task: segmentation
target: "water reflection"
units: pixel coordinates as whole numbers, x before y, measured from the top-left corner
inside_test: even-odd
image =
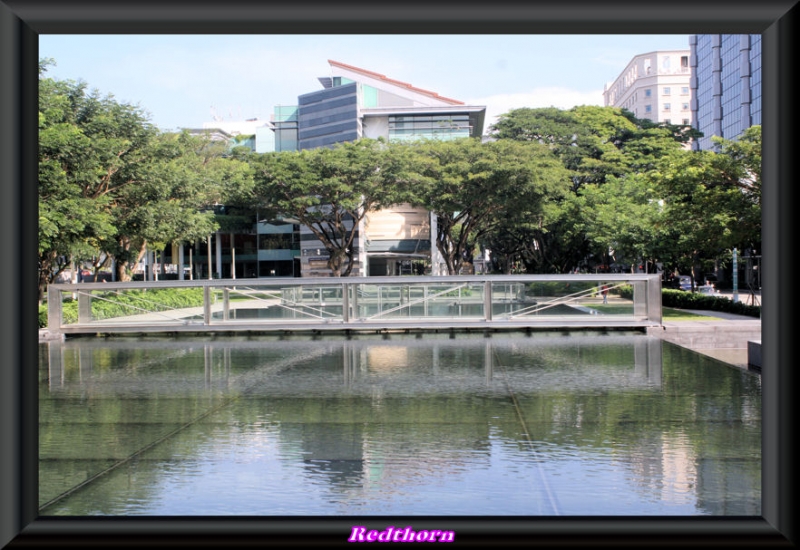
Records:
[[[78,339],[40,345],[40,504],[44,515],[556,515],[760,515],[760,377],[643,335],[568,334],[400,334],[160,339]]]

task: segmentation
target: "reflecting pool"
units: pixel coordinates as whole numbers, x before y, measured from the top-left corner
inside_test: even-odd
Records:
[[[492,516],[619,515],[761,515],[761,377],[640,333],[569,332],[312,335],[152,338],[80,338],[40,345],[39,386],[39,498],[41,515],[213,515],[262,516],[467,515]]]

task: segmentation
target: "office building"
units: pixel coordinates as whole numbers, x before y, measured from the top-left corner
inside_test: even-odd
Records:
[[[259,153],[295,151],[325,147],[362,138],[384,138],[389,141],[407,141],[423,138],[447,140],[482,136],[486,107],[472,106],[372,71],[330,60],[330,75],[318,79],[323,89],[299,95],[296,104],[276,106],[271,120],[224,121],[218,118],[191,132],[210,135],[214,140],[226,140],[231,146],[244,145]],[[251,228],[217,232],[206,240],[175,247],[165,254],[163,261],[191,268],[178,269],[178,278],[236,278],[329,276],[327,251],[311,230],[298,224],[296,220],[267,220],[257,219]],[[406,205],[397,206],[370,213],[358,228],[354,246],[358,258],[351,275],[442,274],[446,271],[435,247],[436,219],[428,211]],[[224,205],[215,205],[215,210],[222,214],[229,214]]]
[[[447,140],[482,136],[485,114],[485,106],[470,106],[465,103],[381,74],[329,59],[330,75],[318,79],[323,89],[298,96],[296,105],[276,107],[272,122],[275,134],[275,151],[301,150],[332,146],[338,143],[368,138],[400,142],[423,138]],[[355,244],[358,261],[351,275],[394,275],[426,272],[440,275],[443,263],[438,259],[435,244],[435,220],[427,211],[406,205],[397,205],[393,208],[371,213],[359,229]],[[322,244],[308,228],[300,227],[298,238],[300,242],[299,264],[301,276],[327,276],[327,254]]]
[[[692,92],[690,84],[690,50],[675,50],[655,51],[635,56],[615,80],[604,88],[604,105],[627,109],[638,118],[669,124],[691,125],[691,106]]]
[[[694,148],[698,150],[713,149],[712,135],[733,140],[751,125],[761,125],[761,36],[756,34],[750,35],[734,35],[707,34],[690,36],[690,65],[692,69],[691,89],[694,98],[692,104],[692,125],[705,135],[694,143]]]

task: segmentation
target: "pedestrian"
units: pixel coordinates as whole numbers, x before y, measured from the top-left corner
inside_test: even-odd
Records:
[[[607,305],[608,286],[604,283],[601,288],[601,293],[603,297],[603,303]]]

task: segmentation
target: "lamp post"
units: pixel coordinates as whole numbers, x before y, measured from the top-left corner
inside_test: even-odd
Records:
[[[733,250],[733,271],[732,275],[733,283],[733,297],[732,295],[733,302],[738,302],[738,265],[737,250],[735,247]]]

